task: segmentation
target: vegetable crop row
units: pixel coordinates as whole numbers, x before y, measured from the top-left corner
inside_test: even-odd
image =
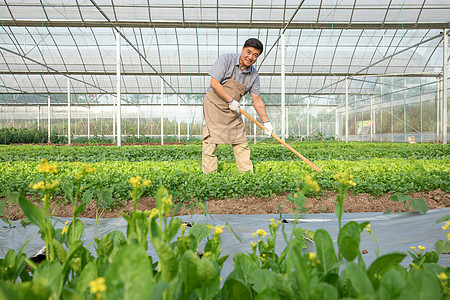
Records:
[[[219,163],[219,173],[204,175],[201,170],[201,161],[188,160],[173,162],[124,162],[120,161],[98,162],[89,164],[97,169],[96,175],[86,176],[83,187],[92,191],[110,189],[115,199],[120,202],[129,199],[129,178],[136,176],[151,180],[150,186],[146,187],[144,195],[154,195],[159,186],[167,186],[177,200],[206,199],[221,199],[231,197],[258,196],[263,197],[286,192],[294,192],[303,182],[304,177],[308,173],[323,189],[336,191],[337,185],[332,176],[343,172],[354,175],[356,185],[352,191],[359,193],[381,194],[389,191],[406,193],[439,189],[450,193],[450,159],[420,160],[388,159],[387,158],[357,161],[342,161],[336,160],[315,162],[324,172],[318,173],[302,162],[254,162],[255,174],[245,173],[238,173],[234,163]],[[28,185],[38,177],[37,162],[1,162],[0,167],[0,189],[1,195],[11,191],[18,191],[23,194],[32,194],[33,190]],[[67,188],[73,189],[76,174],[81,168],[80,164],[69,162],[58,162],[58,173],[53,177],[59,180],[61,187],[59,194],[63,196]]]
[[[124,146],[120,147],[110,146],[38,146],[34,145],[2,146],[0,157],[0,161],[37,161],[45,156],[49,161],[86,162],[115,161],[128,161],[132,162],[147,161],[162,161],[201,160],[202,146],[197,144],[187,145],[145,146]],[[376,158],[434,159],[450,158],[450,146],[438,144],[409,144],[387,143],[363,143],[353,142],[349,143],[337,142],[295,142],[291,145],[304,156],[310,160],[348,160],[352,161]],[[298,160],[298,157],[280,145],[272,143],[260,143],[255,145],[250,144],[252,161],[279,161]],[[234,162],[234,157],[231,145],[220,145],[216,153],[221,161]]]

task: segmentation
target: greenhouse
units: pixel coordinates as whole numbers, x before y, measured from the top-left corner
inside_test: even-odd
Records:
[[[450,2],[443,0],[283,0],[213,0],[80,0],[72,1],[0,0],[0,91],[0,299],[221,299],[336,299],[340,298],[419,299],[447,299],[450,295],[450,167],[448,85]],[[233,69],[226,70],[225,60],[232,56],[238,58]]]

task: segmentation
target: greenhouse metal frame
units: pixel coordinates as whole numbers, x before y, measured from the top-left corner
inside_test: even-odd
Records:
[[[165,136],[201,136],[202,100],[209,83],[208,70],[220,54],[239,51],[248,37],[258,37],[263,43],[265,48],[256,65],[261,77],[262,96],[277,133],[284,139],[290,136],[307,137],[318,133],[341,140],[406,142],[413,137],[416,141],[448,143],[448,45],[450,2],[437,0],[333,1],[252,1],[213,0],[199,1],[172,0],[160,1],[143,0],[73,1],[1,0],[1,82],[2,96],[0,118],[2,127],[44,127],[68,136],[69,143],[73,137],[99,135],[115,137],[119,146],[123,135],[160,136],[163,144]],[[246,121],[247,134],[256,141],[263,133]],[[243,103],[244,109],[256,115],[247,96]]]

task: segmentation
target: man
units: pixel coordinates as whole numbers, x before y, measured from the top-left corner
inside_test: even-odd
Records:
[[[260,95],[260,81],[258,72],[253,66],[263,50],[263,45],[258,39],[250,38],[245,42],[240,54],[225,54],[219,57],[209,72],[211,79],[210,86],[203,103],[203,116],[204,120],[203,135],[202,167],[205,174],[217,171],[218,165],[216,151],[218,144],[231,144],[239,172],[249,171],[253,172],[253,167],[242,117],[239,111],[239,102],[246,93],[250,92],[255,109],[267,129],[266,134],[270,137],[273,129],[266,112],[265,106]]]

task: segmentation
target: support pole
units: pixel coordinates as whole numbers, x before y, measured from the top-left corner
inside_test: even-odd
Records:
[[[178,120],[178,142],[182,141],[181,140],[181,115],[180,117],[181,112],[180,99],[178,96],[178,110],[177,114]]]
[[[380,142],[384,141],[383,140],[383,91],[384,87],[383,82],[383,77],[381,77],[381,87],[380,104]]]
[[[348,135],[349,125],[349,114],[348,116],[349,104],[348,85],[349,85],[348,78],[349,77],[346,77],[345,82],[345,142],[348,142],[348,138],[349,134]]]
[[[420,97],[420,141],[422,144],[423,140],[423,96],[422,98],[423,91],[422,82],[422,78],[420,78],[420,91],[419,89]]]
[[[87,131],[88,141],[90,138],[90,124],[91,126],[90,122],[91,124],[90,119],[90,106],[88,106],[88,116],[87,114],[88,118],[88,122]]]
[[[374,97],[372,93],[371,97],[370,108],[370,116],[371,126],[370,137],[372,143],[373,141],[374,126],[374,122],[373,113],[374,115],[373,107]]]
[[[121,146],[121,89],[120,91],[121,85],[121,80],[120,59],[120,48],[121,38],[120,34],[117,30],[116,33],[116,63],[117,95],[116,93],[117,99],[117,146]]]
[[[285,94],[285,36],[284,31],[281,35],[281,120],[281,124],[282,140],[285,141],[286,137],[286,115]]]
[[[138,111],[137,124],[137,136],[139,139],[140,135],[140,108],[138,104],[137,106]]]
[[[406,108],[406,95],[404,91],[403,94],[403,117],[404,135],[404,141],[405,143],[408,142],[407,135],[407,125]],[[405,91],[406,87],[406,77],[404,77],[403,80],[403,88]]]
[[[335,109],[335,140],[340,139],[339,130],[339,126],[338,111],[337,106]]]
[[[441,86],[441,76],[438,76],[437,79],[437,83],[436,102],[436,109],[437,113],[436,118],[436,142],[439,143],[440,141],[440,100],[441,96],[440,92]]]
[[[164,106],[163,102],[164,96],[164,82],[162,77],[161,80],[161,108],[160,125],[161,141],[161,145],[165,144],[164,143],[164,135],[163,137],[164,131]]]
[[[48,143],[50,143],[51,127],[51,105],[50,94],[48,94],[48,119],[47,117],[48,121]]]
[[[306,129],[306,137],[309,137],[310,135],[311,130],[310,129],[310,98],[311,97],[307,96],[307,116],[306,120],[307,118]]]
[[[67,121],[68,127],[68,143],[70,146],[71,142],[71,103],[70,86],[70,79],[68,76],[67,81],[67,94],[68,112],[68,117]]]
[[[393,90],[392,92],[393,86],[393,77],[391,77],[391,86],[390,90],[391,98],[391,142],[395,141],[394,140],[394,126],[393,119],[394,121],[393,114]]]
[[[442,142],[444,145],[447,144],[448,122],[448,66],[448,28],[444,28],[443,47],[443,86],[442,84],[443,90],[443,110],[442,114],[443,122],[443,130],[442,128],[443,133]]]
[[[38,105],[38,112],[37,121],[38,131],[40,128],[40,105]]]

